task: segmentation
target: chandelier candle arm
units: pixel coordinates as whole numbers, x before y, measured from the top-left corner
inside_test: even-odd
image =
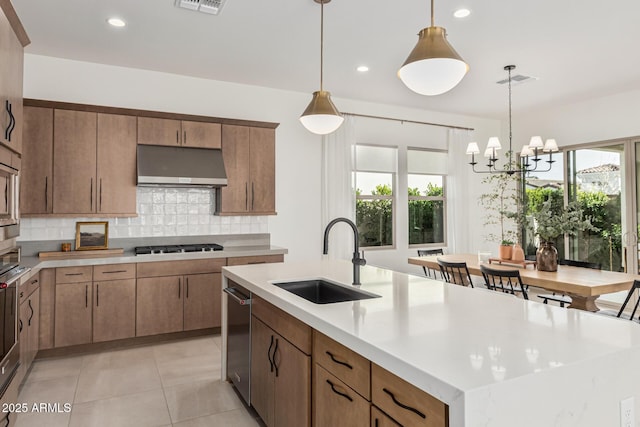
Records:
[[[488,158],[487,170],[476,170],[475,154],[479,154],[479,148],[476,152],[472,144],[477,147],[477,142],[469,143],[466,153],[467,155],[471,154],[472,158],[470,164],[474,173],[502,173],[511,174],[518,173],[523,175],[530,172],[546,172],[550,171],[553,163],[552,153],[559,151],[557,142],[551,138],[546,140],[544,144],[542,137],[538,136],[531,137],[529,144],[523,146],[516,163],[513,158],[512,111],[512,80],[511,73],[515,69],[515,65],[507,65],[503,69],[508,72],[508,113],[509,135],[509,149],[506,153],[508,157],[508,163],[501,169],[496,168],[497,160],[496,152],[502,148],[498,137],[490,137],[484,152],[484,157]],[[538,156],[540,152],[549,152],[548,168],[544,170],[538,169],[538,162],[542,159]],[[529,162],[530,157],[533,162],[533,167]]]
[[[344,119],[333,103],[330,97],[330,92],[324,91],[323,86],[324,42],[324,5],[332,0],[313,0],[317,3],[320,3],[321,7],[320,32],[320,90],[313,93],[311,101],[299,119],[305,128],[311,132],[316,134],[323,135],[331,133],[338,129],[344,120]]]

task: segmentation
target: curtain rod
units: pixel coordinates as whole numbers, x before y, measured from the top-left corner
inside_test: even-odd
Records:
[[[357,117],[369,118],[401,122],[402,123],[409,123],[425,125],[441,127],[471,131],[476,130],[473,128],[449,125],[427,122],[418,121],[401,119],[386,117],[369,115],[353,113],[345,112],[340,113],[346,115]]]

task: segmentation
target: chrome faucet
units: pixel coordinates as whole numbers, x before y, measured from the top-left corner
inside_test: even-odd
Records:
[[[338,222],[345,222],[351,227],[354,233],[354,250],[353,257],[351,261],[353,264],[353,285],[360,285],[360,266],[366,265],[366,261],[364,258],[364,250],[361,256],[359,250],[359,237],[357,228],[354,222],[346,218],[340,217],[332,220],[325,229],[324,233],[323,254],[328,254],[328,238],[330,229]]]

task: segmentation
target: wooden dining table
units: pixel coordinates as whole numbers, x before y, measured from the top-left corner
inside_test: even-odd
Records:
[[[626,273],[559,265],[556,272],[539,271],[533,266],[524,267],[520,266],[494,263],[490,264],[485,263],[495,269],[518,269],[524,284],[541,288],[551,291],[568,295],[573,299],[569,307],[594,312],[599,310],[596,301],[600,295],[622,291],[628,291],[638,276]],[[410,257],[407,261],[411,264],[439,270],[438,258],[450,262],[466,262],[470,274],[480,276],[482,275],[477,254],[449,254],[443,255],[416,257]]]

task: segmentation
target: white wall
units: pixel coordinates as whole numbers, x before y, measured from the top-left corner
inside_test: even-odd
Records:
[[[320,137],[309,133],[299,123],[298,118],[310,100],[311,94],[301,93],[201,79],[151,71],[110,66],[27,54],[25,60],[24,97],[31,98],[181,113],[281,123],[276,132],[276,203],[278,215],[267,218],[272,244],[289,248],[288,260],[316,259],[320,257],[323,225],[320,221]],[[341,111],[346,112],[394,117],[403,119],[433,122],[474,128],[477,141],[486,141],[488,137],[499,132],[501,124],[497,121],[342,99],[334,96],[334,101]],[[452,209],[466,208],[468,199],[476,199],[478,181],[470,172],[465,159],[461,159],[460,168],[451,172],[460,175],[461,181],[459,192],[451,205]],[[406,248],[380,256],[379,264],[417,273],[406,264],[406,255],[414,253]],[[469,225],[470,229],[478,227],[481,222],[471,211]],[[408,145],[430,147],[434,142],[418,139]]]

